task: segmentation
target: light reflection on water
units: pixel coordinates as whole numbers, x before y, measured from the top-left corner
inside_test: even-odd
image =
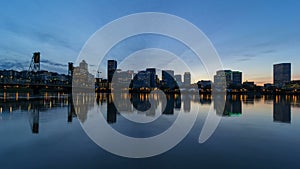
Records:
[[[159,97],[142,94],[122,95],[123,98],[129,98],[132,104],[125,104],[119,101],[117,106],[113,101],[114,96],[106,93],[96,94],[84,94],[72,97],[65,93],[45,93],[39,96],[32,96],[27,93],[2,93],[0,97],[0,156],[1,168],[87,168],[109,168],[138,168],[142,165],[146,168],[152,168],[156,167],[171,168],[175,167],[180,168],[251,168],[255,166],[261,168],[282,168],[282,166],[290,168],[299,168],[298,156],[300,152],[300,137],[299,133],[300,121],[300,101],[299,96],[275,96],[265,95],[261,96],[251,95],[234,95],[220,98],[226,100],[224,109],[214,103],[214,98],[209,95],[192,95],[187,94],[167,96],[167,102],[162,103]],[[198,118],[194,127],[186,138],[180,144],[170,151],[159,156],[141,160],[129,159],[118,157],[107,152],[96,146],[83,131],[78,120],[83,123],[89,118],[89,112],[95,108],[100,111],[112,127],[120,132],[133,137],[147,137],[159,134],[168,128],[174,121],[179,113],[198,113]],[[211,138],[204,144],[198,144],[198,138],[209,108],[212,103],[217,115],[223,117],[219,126]],[[155,120],[150,123],[136,123],[128,120],[127,116],[136,116]],[[76,107],[72,104],[73,100],[84,105]],[[154,105],[155,111],[144,112]],[[150,97],[155,101],[149,104]],[[30,153],[34,158],[26,156]],[[171,165],[167,165],[166,161],[170,161]],[[71,162],[65,167],[66,161]],[[121,111],[115,108],[121,106]],[[166,104],[166,109],[162,108]]]

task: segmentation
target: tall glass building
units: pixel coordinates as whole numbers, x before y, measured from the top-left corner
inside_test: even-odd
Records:
[[[274,64],[273,67],[273,82],[276,87],[281,87],[286,83],[291,81],[291,63],[281,63],[279,64]]]
[[[109,83],[113,82],[112,81],[113,76],[117,68],[117,61],[115,60],[108,60],[107,71],[107,78]]]

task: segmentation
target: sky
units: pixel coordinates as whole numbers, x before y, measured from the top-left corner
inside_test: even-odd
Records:
[[[41,52],[41,69],[63,73],[67,73],[67,62],[75,62],[86,41],[100,28],[114,20],[127,15],[142,12],[160,12],[175,15],[185,19],[197,26],[210,40],[216,49],[221,59],[224,68],[243,71],[243,81],[254,81],[258,84],[272,82],[272,65],[275,63],[288,62],[292,63],[292,80],[300,79],[300,62],[299,58],[300,50],[300,1],[294,0],[274,0],[270,1],[252,0],[228,0],[224,1],[214,0],[203,1],[199,0],[180,1],[172,0],[153,0],[149,1],[137,0],[83,0],[53,0],[49,1],[39,0],[12,0],[0,2],[0,69],[15,69],[19,70],[28,69],[33,52],[37,51]],[[161,43],[171,41],[159,36],[159,44],[154,44],[156,37],[147,36],[141,37],[135,37],[126,44],[118,44],[115,51],[110,51],[120,63],[125,56],[119,56],[118,54],[130,53],[144,48],[155,47],[169,49]],[[202,79],[206,79],[205,72],[199,63],[199,74],[191,79],[195,82]],[[191,52],[182,50],[181,56],[191,56]],[[98,67],[91,64],[92,69]],[[102,70],[106,69],[99,65]],[[108,54],[108,58],[113,57]]]

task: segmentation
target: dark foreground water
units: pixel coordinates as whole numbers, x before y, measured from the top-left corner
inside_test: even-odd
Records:
[[[69,95],[60,93],[46,93],[38,97],[33,97],[26,94],[6,94],[1,94],[0,117],[0,169],[31,168],[81,168],[85,169],[100,168],[152,168],[265,168],[300,168],[300,98],[296,96],[258,96],[248,95],[241,96],[235,95],[226,97],[225,110],[220,110],[214,103],[214,99],[210,96],[196,96],[191,94],[173,95],[168,96],[167,106],[164,110],[159,98],[155,99],[155,108],[162,115],[150,125],[131,122],[127,118],[134,117],[140,117],[145,120],[150,120],[158,116],[156,112],[137,113],[134,108],[143,111],[149,109],[150,105],[148,101],[149,96],[143,94],[129,95],[132,104],[119,105],[123,109],[117,111],[110,95],[106,94],[100,94],[95,97],[85,95],[73,100],[83,106],[73,106]],[[115,130],[132,137],[149,137],[159,134],[169,127],[180,113],[197,113],[198,117],[193,127],[187,136],[174,148],[160,155],[148,158],[135,159],[122,157],[112,154],[102,149],[89,138],[81,126],[81,121],[84,125],[92,116],[88,115],[95,110],[100,111],[105,119]],[[199,144],[199,136],[209,109],[212,104],[216,114],[222,118],[220,123],[211,137],[205,143]],[[120,114],[120,111],[127,112],[127,115]],[[78,112],[77,118],[75,112]]]

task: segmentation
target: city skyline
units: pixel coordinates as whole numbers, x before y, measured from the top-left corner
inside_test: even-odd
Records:
[[[1,15],[0,31],[3,37],[0,41],[1,46],[0,57],[3,61],[0,66],[1,69],[23,69],[28,67],[31,56],[31,51],[38,51],[42,52],[41,66],[51,71],[55,70],[61,73],[67,72],[67,64],[70,60],[75,63],[76,58],[85,42],[93,33],[106,24],[118,18],[132,13],[150,11],[169,13],[186,19],[200,28],[212,42],[219,53],[224,69],[228,68],[242,71],[245,80],[254,81],[260,84],[272,82],[272,69],[268,68],[274,64],[282,62],[288,62],[298,66],[300,62],[297,58],[300,52],[299,45],[299,22],[300,18],[299,9],[300,3],[296,1],[282,2],[278,1],[270,3],[259,1],[232,1],[228,2],[210,1],[191,1],[187,3],[178,1],[150,2],[141,2],[137,1],[113,3],[94,1],[84,1],[67,2],[53,1],[49,2],[31,1],[10,1],[1,3],[2,8]],[[148,38],[140,38],[130,46],[126,46],[126,53],[132,53],[137,49],[141,49],[154,46],[147,42]],[[292,66],[292,80],[300,78],[300,68]],[[188,59],[189,51],[181,50],[175,54]],[[192,83],[206,76],[205,71],[197,73],[200,77],[192,77]],[[155,46],[165,48],[164,40],[160,39]],[[96,73],[96,65],[92,65],[91,70]],[[115,58],[119,63],[123,58]],[[118,49],[111,54],[119,53]],[[169,48],[178,47],[174,45]]]
[[[209,168],[251,169],[256,168],[300,168],[299,153],[300,134],[298,134],[300,120],[300,0],[276,0],[270,1],[252,0],[126,0],[10,0],[0,2],[0,124],[0,132],[3,136],[0,140],[0,169],[29,168],[83,169],[112,168],[148,169],[159,168],[165,169],[174,168],[184,169]]]
[[[113,76],[117,74],[118,78],[127,77],[129,72],[133,76],[129,79],[134,79],[134,76],[143,73],[149,72],[152,75],[149,82],[151,87],[155,87],[154,82],[158,78],[164,80],[164,73],[167,74],[179,84],[188,85],[197,84],[201,81],[210,81],[216,84],[223,83],[223,79],[226,79],[226,85],[228,88],[231,84],[233,85],[237,85],[245,83],[252,83],[258,86],[268,86],[271,84],[277,87],[282,88],[285,83],[289,83],[292,81],[299,81],[299,79],[291,79],[292,70],[291,72],[292,63],[281,63],[273,64],[273,74],[272,76],[273,82],[269,82],[262,84],[258,83],[255,81],[243,80],[243,72],[236,70],[227,69],[217,70],[215,73],[213,78],[209,79],[199,79],[195,82],[191,81],[192,77],[190,72],[185,72],[181,74],[172,69],[162,69],[162,70],[152,67],[147,67],[143,70],[131,70],[133,69],[126,70],[120,69],[116,60],[107,60],[107,67],[104,76],[101,76],[102,72],[98,71],[94,74],[89,73],[89,64],[83,59],[78,65],[78,67],[74,67],[72,62],[68,62],[68,73],[61,73],[61,75],[66,76],[68,75],[74,77],[72,76],[76,75],[75,79],[78,79],[79,69],[84,69],[86,76],[89,76],[89,79],[95,79],[99,78],[107,80],[108,83],[112,83]],[[52,73],[59,74],[59,72],[52,71],[43,69],[40,69],[40,52],[33,52],[32,62],[27,70],[26,69],[18,71],[13,69],[7,70],[6,69],[0,70],[2,72],[7,72],[11,71],[20,73],[25,81],[28,77],[27,78],[29,72]],[[74,69],[76,73],[72,74]],[[120,73],[126,73],[120,76]],[[1,79],[2,81],[3,76],[2,74]],[[39,68],[35,68],[36,65]]]

